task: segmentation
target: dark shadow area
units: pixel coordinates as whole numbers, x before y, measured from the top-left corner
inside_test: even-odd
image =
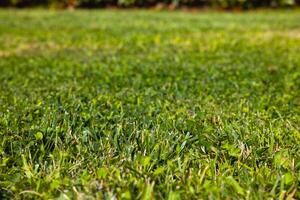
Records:
[[[173,9],[185,7],[190,8],[207,8],[230,9],[243,9],[266,8],[275,8],[294,7],[300,5],[300,0],[296,0],[292,1],[288,0],[247,0],[243,1],[237,0],[61,0],[2,0],[0,3],[0,7],[14,7],[18,8],[33,7],[75,8],[105,8],[109,7],[124,8],[130,8],[134,7],[147,8]]]

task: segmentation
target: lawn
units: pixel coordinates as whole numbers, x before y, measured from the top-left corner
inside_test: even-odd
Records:
[[[98,10],[58,11],[36,10],[0,10],[0,198],[9,199],[152,199],[300,199],[300,10],[254,11],[242,13],[199,12],[128,10]]]

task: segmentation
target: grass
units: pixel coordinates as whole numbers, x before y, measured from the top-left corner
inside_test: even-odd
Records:
[[[266,11],[239,13],[200,12],[196,13],[141,11],[90,11],[0,10],[0,190],[0,198],[12,199],[171,199],[300,199],[300,19],[299,10],[289,11]]]

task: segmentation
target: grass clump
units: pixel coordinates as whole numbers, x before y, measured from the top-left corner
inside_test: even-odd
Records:
[[[300,176],[299,88],[300,84],[300,17],[298,11],[273,11],[238,13],[195,13],[140,11],[84,11],[0,10],[0,194],[1,198],[42,199],[56,198],[67,199],[200,199],[268,199],[300,198],[299,184]]]

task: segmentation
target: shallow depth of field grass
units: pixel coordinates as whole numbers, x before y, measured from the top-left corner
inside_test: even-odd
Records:
[[[261,11],[242,13],[201,12],[197,13],[142,11],[88,11],[0,10],[0,198],[43,199],[55,198],[64,199],[263,199],[300,198],[300,11]]]

